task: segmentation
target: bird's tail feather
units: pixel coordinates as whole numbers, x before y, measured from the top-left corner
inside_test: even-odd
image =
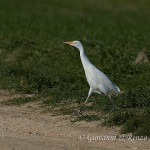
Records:
[[[115,87],[118,94],[120,91],[120,90],[116,85]]]

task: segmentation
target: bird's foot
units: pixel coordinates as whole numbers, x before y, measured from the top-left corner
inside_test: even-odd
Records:
[[[82,115],[82,113],[80,109],[79,110],[73,113],[72,116],[78,115]]]
[[[109,113],[113,112],[115,109],[116,108],[112,108]]]
[[[116,110],[119,110],[120,108],[116,106],[115,106],[110,110],[109,114],[110,113]]]
[[[115,109],[117,110],[122,109],[116,106]]]

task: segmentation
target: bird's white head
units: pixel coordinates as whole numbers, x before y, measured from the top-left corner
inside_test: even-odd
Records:
[[[77,48],[80,50],[82,47],[83,49],[82,43],[79,41],[74,41],[70,42],[65,42],[63,43],[68,44]]]

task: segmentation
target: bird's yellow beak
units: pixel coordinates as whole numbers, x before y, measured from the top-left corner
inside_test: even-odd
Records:
[[[63,42],[66,44],[77,44],[74,42]]]

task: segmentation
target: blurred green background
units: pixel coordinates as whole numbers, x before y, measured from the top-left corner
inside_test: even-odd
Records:
[[[1,0],[0,5],[0,88],[3,89],[15,90],[16,93],[22,93],[35,94],[35,97],[27,98],[17,98],[4,103],[10,105],[14,104],[19,105],[36,100],[42,101],[43,107],[46,106],[60,107],[59,114],[69,114],[78,108],[74,106],[70,107],[69,106],[76,103],[80,105],[86,98],[89,88],[88,84],[86,80],[80,59],[78,50],[72,47],[67,46],[62,43],[66,41],[80,40],[84,46],[86,54],[93,64],[102,71],[124,92],[118,96],[113,97],[116,105],[121,108],[112,113],[104,119],[104,125],[123,125],[121,131],[123,133],[132,132],[139,135],[150,135],[150,63],[140,64],[133,64],[139,52],[144,49],[147,56],[150,58],[150,16],[150,1],[146,0],[93,0],[62,0],[64,1],[56,0],[55,1],[49,0],[15,0],[11,1],[7,0],[3,1]],[[89,121],[102,119],[101,111],[110,111],[112,106],[107,97],[103,95],[93,94],[90,98],[91,105],[85,108],[89,114],[76,119]],[[91,111],[95,111],[95,115],[90,115]]]

